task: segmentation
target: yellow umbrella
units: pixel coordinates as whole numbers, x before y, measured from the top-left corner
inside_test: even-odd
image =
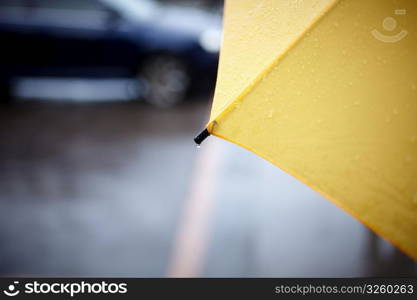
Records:
[[[215,96],[207,128],[195,141],[199,143],[210,134],[223,138],[250,150],[291,174],[330,199],[411,256],[417,259],[417,1],[413,0],[243,0],[225,0],[224,33]]]

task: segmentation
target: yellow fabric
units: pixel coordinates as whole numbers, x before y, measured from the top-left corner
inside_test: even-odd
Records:
[[[331,7],[335,0],[309,0],[302,3],[301,1],[273,0],[256,1],[252,0],[233,0],[225,2],[224,34],[214,101],[210,122],[220,115],[230,102],[235,100],[244,90],[248,90],[259,75],[265,71],[277,57],[284,53],[309,26]]]
[[[310,10],[310,1],[250,1],[261,12],[268,10],[278,11],[285,20],[309,19],[305,22],[297,20],[298,29],[310,23],[308,30],[294,30],[279,43],[280,34],[274,38],[272,32],[281,30],[282,23],[270,20],[278,16],[249,10],[248,1],[226,0],[225,31],[216,95],[208,128],[214,134],[247,148],[288,172],[330,199],[397,246],[416,259],[417,255],[417,0],[353,0],[339,1],[335,4],[320,2],[315,13]],[[269,39],[258,38],[258,46],[242,48],[243,40],[254,38],[241,29],[248,23],[258,28],[252,35],[262,35],[264,26]],[[287,9],[289,2],[298,4],[298,10]],[[254,61],[260,61],[258,74]],[[398,34],[399,40],[394,42],[391,37]],[[313,21],[314,16],[321,16],[317,22]],[[398,22],[395,28],[392,18]]]

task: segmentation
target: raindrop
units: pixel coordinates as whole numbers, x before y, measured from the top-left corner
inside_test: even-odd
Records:
[[[198,145],[196,146],[198,150],[199,149],[201,148],[201,145]]]

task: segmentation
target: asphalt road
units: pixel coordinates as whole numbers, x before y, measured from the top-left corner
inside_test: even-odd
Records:
[[[388,243],[377,237],[357,221],[309,188],[275,167],[243,149],[211,136],[198,150],[192,142],[193,135],[202,127],[208,116],[208,101],[195,101],[172,110],[157,110],[144,105],[126,102],[54,104],[37,102],[28,102],[0,108],[0,275],[89,276],[383,276],[417,276],[416,264]]]

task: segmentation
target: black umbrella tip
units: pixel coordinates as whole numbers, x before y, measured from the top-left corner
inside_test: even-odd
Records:
[[[210,134],[207,128],[205,129],[199,134],[194,138],[194,140],[197,145],[200,145],[206,138],[210,136]]]

